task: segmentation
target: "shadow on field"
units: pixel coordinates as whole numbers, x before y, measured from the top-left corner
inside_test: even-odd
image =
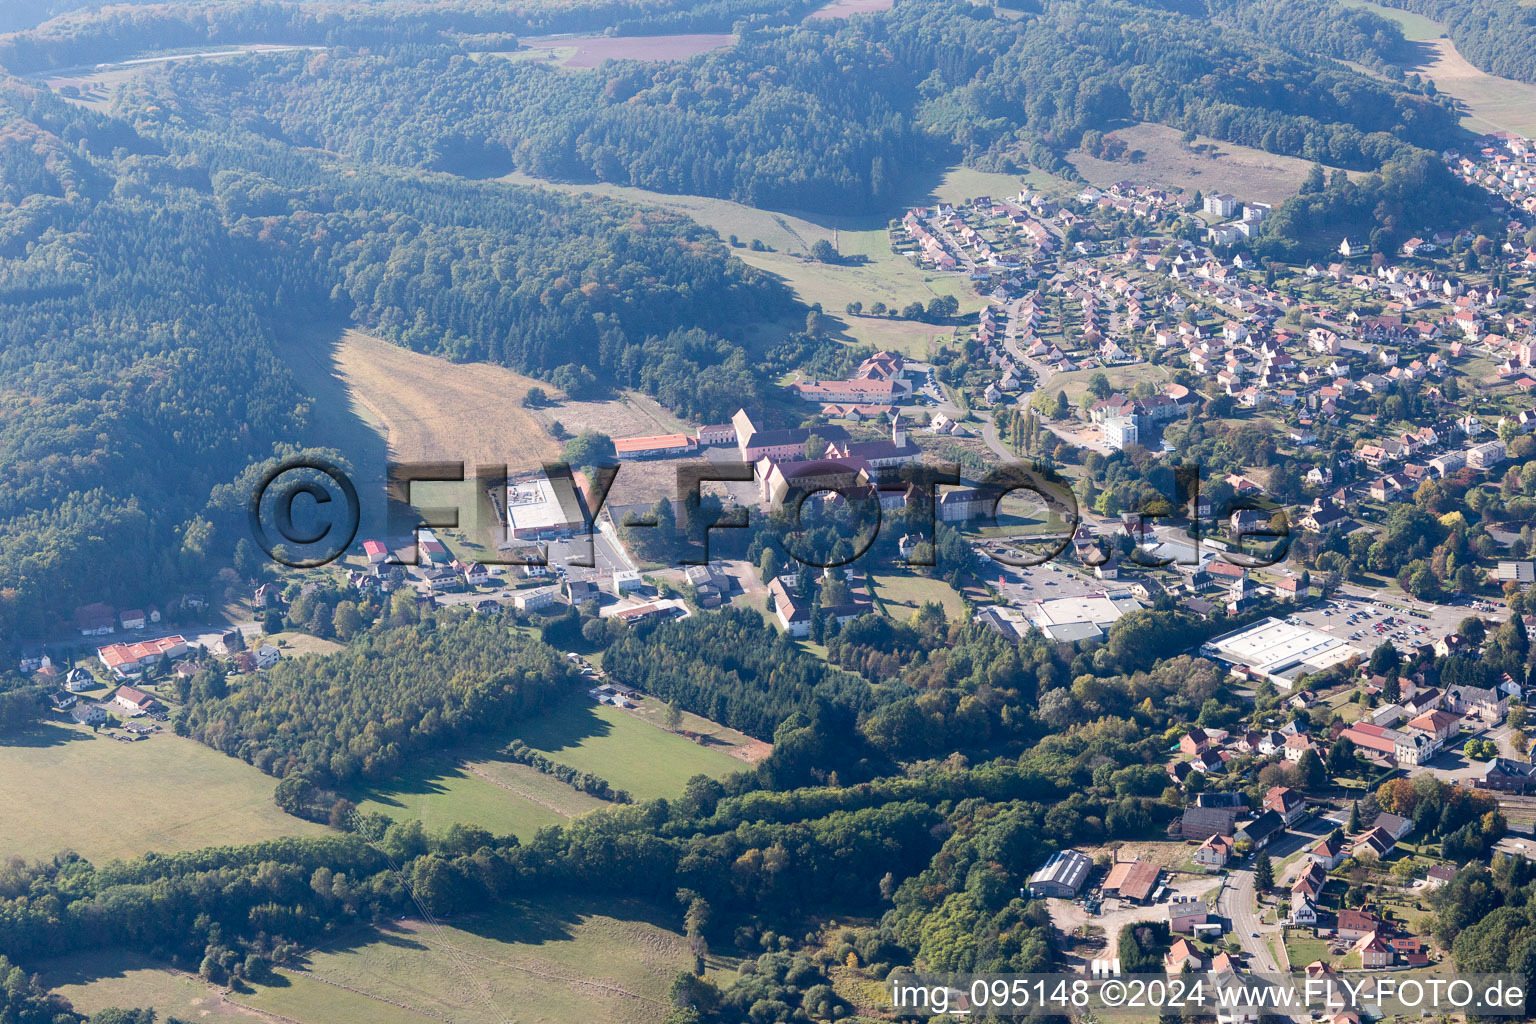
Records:
[[[548,942],[571,941],[576,937],[575,929],[593,916],[599,916],[625,921],[637,921],[674,932],[679,926],[680,914],[665,914],[657,906],[640,900],[575,896],[545,903],[511,903],[493,913],[465,919],[455,919],[452,923],[455,927],[485,939],[504,943],[538,945]]]
[[[563,749],[580,746],[585,740],[607,736],[613,731],[613,726],[596,714],[596,704],[584,696],[577,696],[551,707],[548,711],[515,726],[509,739],[520,739],[533,748],[555,754]]]
[[[43,748],[54,747],[77,741],[88,741],[95,738],[92,734],[55,723],[42,723],[19,733],[0,736],[0,746],[24,748]]]

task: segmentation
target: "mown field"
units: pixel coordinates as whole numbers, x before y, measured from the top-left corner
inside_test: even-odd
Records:
[[[1181,131],[1162,125],[1142,123],[1115,130],[1113,134],[1126,142],[1129,151],[1143,154],[1137,163],[1125,159],[1107,162],[1075,149],[1067,159],[1092,185],[1104,186],[1123,180],[1150,185],[1210,193],[1227,191],[1240,199],[1278,204],[1296,192],[1312,162],[1200,136],[1192,147],[1184,145]]]
[[[128,744],[74,725],[46,724],[0,750],[0,856],[47,857],[67,847],[96,862],[157,851],[166,852],[254,842],[284,835],[320,833],[325,827],[286,815],[272,801],[275,781],[244,762],[164,732],[144,741]]]
[[[672,977],[691,960],[684,940],[653,909],[638,903],[608,900],[602,904],[528,904],[437,931],[417,922],[399,922],[384,932],[367,932],[313,951],[250,992],[226,993],[135,954],[122,953],[87,954],[41,965],[42,978],[87,1013],[114,1006],[152,1006],[163,1020],[172,1015],[188,1021],[231,1016],[277,1018],[298,1024],[503,1024],[508,1021],[597,1021],[632,1024],[657,1021],[667,1013],[666,992]]]
[[[746,767],[722,748],[708,748],[651,724],[621,709],[584,701],[570,701],[516,729],[508,739],[517,738],[552,759],[605,778],[616,788],[628,790],[638,801],[679,795],[688,779],[699,773],[719,778]]]
[[[898,568],[887,572],[871,574],[870,581],[876,595],[889,615],[900,621],[907,621],[924,602],[934,601],[942,605],[947,616],[952,620],[964,617],[964,600],[942,578],[930,578],[919,575],[911,570]]]
[[[734,44],[735,37],[728,34],[700,34],[696,33],[647,36],[608,36],[558,37],[525,40],[527,47],[534,52],[531,56],[519,51],[515,55],[523,59],[546,59],[559,66],[576,69],[595,68],[606,60],[674,61],[684,59]]]
[[[1344,0],[1348,5],[1363,8],[1399,24],[1407,40],[1418,44],[1414,59],[1401,66],[1405,72],[1414,72],[1432,80],[1439,92],[1451,95],[1460,101],[1464,112],[1463,125],[1474,131],[1506,130],[1529,136],[1536,133],[1536,86],[1488,74],[1474,66],[1462,56],[1445,33],[1445,25],[1426,17],[1361,0]]]
[[[743,735],[687,714],[682,728],[715,737],[708,747],[662,728],[665,710],[656,700],[646,700],[634,713],[580,699],[572,700],[502,736],[478,746],[416,761],[409,772],[387,784],[351,794],[362,809],[379,811],[397,819],[420,818],[430,830],[461,822],[528,839],[540,828],[610,805],[528,767],[507,761],[496,752],[515,737],[554,760],[605,778],[616,788],[628,790],[637,800],[679,796],[687,779],[699,773],[718,778],[748,767],[748,760],[765,756],[766,750]]]

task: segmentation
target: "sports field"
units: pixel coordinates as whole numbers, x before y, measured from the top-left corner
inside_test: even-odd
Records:
[[[285,814],[271,800],[276,782],[244,762],[164,731],[140,742],[125,743],[74,725],[47,724],[22,737],[22,742],[0,745],[0,856],[47,857],[68,848],[97,863],[157,851],[167,852],[255,842],[279,836],[322,833],[326,828]]]
[[[187,1021],[237,1016],[309,1024],[499,1024],[509,1021],[597,1021],[632,1024],[658,1021],[667,1013],[666,990],[676,972],[691,962],[686,943],[654,909],[632,901],[604,900],[601,908],[580,900],[516,906],[437,932],[418,922],[396,922],[385,932],[364,931],[315,951],[250,992],[225,994],[188,975],[172,972],[138,954],[93,952],[40,965],[43,978],[87,1014],[111,1006],[154,1007],[162,1020],[172,1015]]]

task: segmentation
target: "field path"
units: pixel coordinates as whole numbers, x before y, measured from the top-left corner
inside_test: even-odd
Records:
[[[543,799],[533,794],[494,777],[477,765],[467,763],[466,767],[469,772],[482,780],[567,818],[571,816],[567,810],[558,806],[554,803]]]

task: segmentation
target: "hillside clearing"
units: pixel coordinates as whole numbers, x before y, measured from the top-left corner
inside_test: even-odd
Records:
[[[728,34],[694,34],[623,36],[606,36],[602,35],[542,38],[521,40],[532,51],[551,53],[550,61],[560,66],[576,69],[594,68],[607,60],[676,61],[735,44],[735,36]]]
[[[1104,186],[1123,180],[1139,184],[1203,192],[1230,192],[1241,199],[1278,204],[1295,193],[1312,165],[1311,161],[1285,156],[1201,136],[1195,140],[1194,148],[1184,145],[1182,132],[1161,124],[1141,123],[1114,130],[1112,134],[1126,143],[1128,153],[1142,153],[1140,160],[1104,161],[1075,149],[1066,159],[1093,185]]]
[[[417,922],[399,922],[386,931],[357,933],[276,970],[273,980],[242,993],[228,993],[138,955],[124,952],[82,954],[41,964],[42,977],[86,1013],[112,1006],[154,1007],[161,1019],[278,1018],[298,1024],[498,1024],[508,1021],[602,1021],[617,1024],[644,1024],[665,1015],[667,985],[691,957],[683,937],[659,923],[654,910],[633,900],[563,901],[523,904],[437,931]]]

